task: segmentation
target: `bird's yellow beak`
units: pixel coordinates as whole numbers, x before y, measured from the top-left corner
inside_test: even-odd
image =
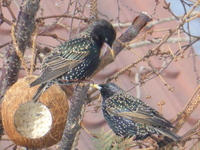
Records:
[[[90,84],[90,86],[99,90],[102,88],[102,87],[97,84]]]
[[[109,51],[111,52],[111,55],[114,61],[115,58],[115,54],[114,50],[110,47],[108,46]]]

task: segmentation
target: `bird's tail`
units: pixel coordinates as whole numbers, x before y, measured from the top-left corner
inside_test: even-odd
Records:
[[[163,135],[164,135],[164,136],[163,140],[159,141],[158,144],[160,148],[170,143],[175,142],[176,142],[181,139],[181,137],[177,135],[177,134],[172,131],[169,130],[159,129],[158,128],[156,129],[157,131],[158,132]]]
[[[47,88],[46,89],[47,83],[42,83],[44,84],[41,84],[32,98],[33,101],[36,102],[37,102],[37,101],[41,95]]]

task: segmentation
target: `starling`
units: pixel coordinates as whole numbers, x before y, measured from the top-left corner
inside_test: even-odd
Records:
[[[102,107],[103,114],[105,119],[110,127],[114,132],[116,135],[121,136],[125,138],[129,138],[133,136],[134,140],[140,140],[144,139],[153,134],[165,135],[163,136],[170,140],[170,142],[179,140],[181,138],[169,129],[173,128],[172,124],[167,120],[160,115],[157,111],[139,99],[136,98],[128,94],[122,89],[112,83],[105,83],[107,84],[103,84],[97,85],[98,84],[90,85],[100,90],[101,94],[103,98]]]
[[[38,78],[30,84],[30,88],[31,87],[41,84],[32,99],[32,100],[36,102],[42,93],[48,89],[52,84],[68,84],[80,81],[89,78],[97,68],[100,63],[100,52],[102,47],[105,42],[111,47],[116,37],[116,33],[111,23],[103,19],[102,19],[93,23],[82,32],[74,38],[58,46],[49,54],[44,58],[42,65],[42,73],[39,78]]]

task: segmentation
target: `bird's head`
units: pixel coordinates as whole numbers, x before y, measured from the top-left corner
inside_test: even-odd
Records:
[[[111,23],[104,19],[100,19],[102,20],[99,20],[95,22],[90,26],[91,32],[91,33],[98,42],[102,42],[101,45],[105,42],[106,43],[111,47],[112,47],[112,45],[116,37],[116,32],[114,28]]]
[[[123,90],[113,83],[108,83],[104,84],[98,84],[100,85],[96,84],[91,84],[91,86],[97,89],[99,89],[104,100],[110,97],[111,96],[112,96],[117,93],[124,91]]]

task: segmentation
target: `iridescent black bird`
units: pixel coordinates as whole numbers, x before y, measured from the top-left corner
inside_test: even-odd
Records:
[[[42,72],[41,76],[31,83],[30,86],[31,87],[41,84],[32,99],[35,101],[37,101],[41,94],[49,88],[53,84],[69,84],[74,82],[78,82],[81,80],[89,78],[97,68],[100,62],[100,50],[105,42],[111,47],[116,37],[116,33],[112,25],[107,20],[102,19],[95,22],[74,38],[56,47],[51,53],[47,55],[42,64]]]
[[[98,84],[90,85],[100,90],[101,94],[103,98],[102,108],[103,114],[107,122],[110,127],[115,133],[117,135],[126,138],[134,137],[134,140],[140,140],[144,139],[153,134],[158,134],[163,135],[168,138],[166,139],[171,139],[170,142],[179,140],[181,138],[169,129],[173,128],[172,124],[167,120],[160,115],[157,111],[139,99],[136,98],[128,94],[123,90],[114,84],[112,83],[105,83],[107,84],[96,85]]]

